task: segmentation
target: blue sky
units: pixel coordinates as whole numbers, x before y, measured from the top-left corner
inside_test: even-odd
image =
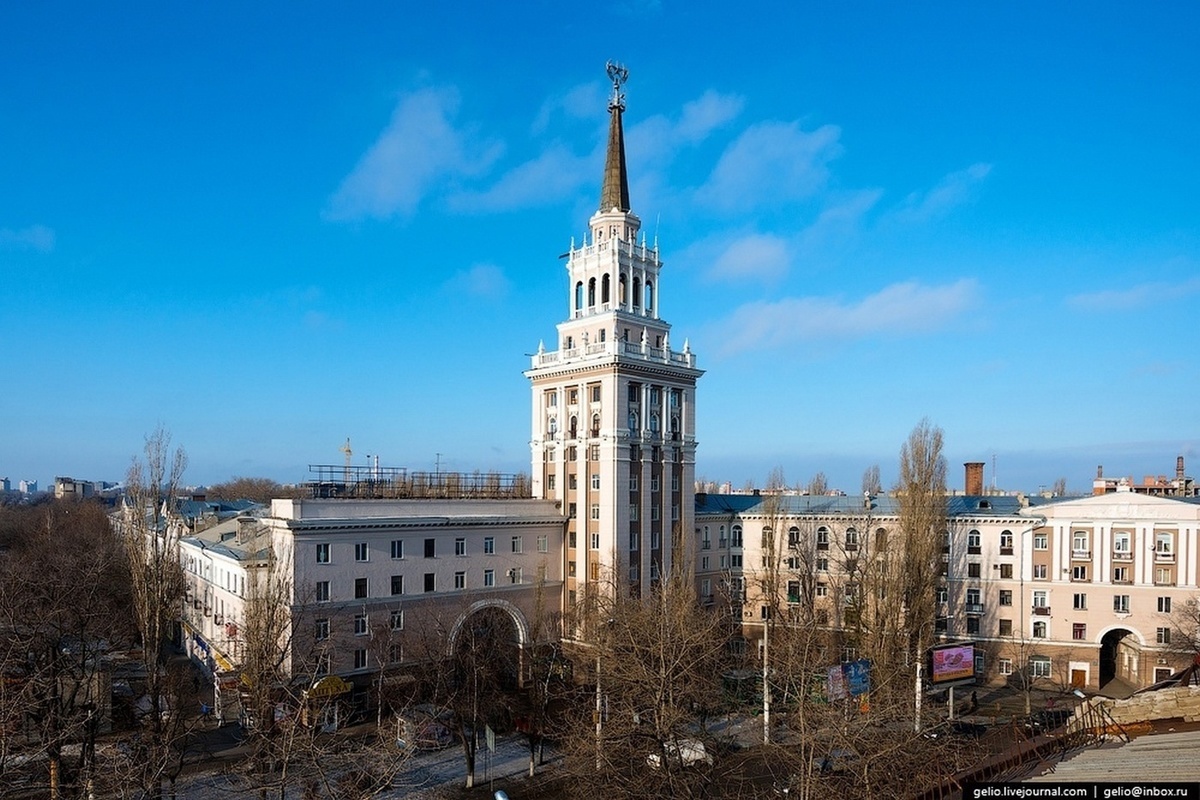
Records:
[[[631,1],[614,3],[118,4],[10,3],[0,7],[0,332],[6,366],[0,386],[0,476],[49,482],[54,475],[119,480],[145,435],[161,423],[190,454],[189,481],[203,484],[245,474],[304,481],[309,463],[342,463],[341,444],[350,436],[357,462],[421,468],[528,470],[529,390],[522,370],[568,309],[561,255],[597,206],[606,114],[605,60],[628,65],[626,131],[633,206],[664,255],[660,310],[700,358],[698,474],[743,485],[779,465],[793,483],[823,469],[833,485],[856,492],[863,469],[877,462],[889,484],[902,440],[923,416],[944,429],[952,485],[961,486],[961,461],[988,461],[988,484],[1030,491],[1061,477],[1086,490],[1098,463],[1111,475],[1171,473],[1179,453],[1200,473],[1196,312],[1200,306],[1199,5],[1095,3],[791,3],[743,5]]]

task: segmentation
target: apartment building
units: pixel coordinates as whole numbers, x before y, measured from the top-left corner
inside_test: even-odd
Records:
[[[188,582],[183,621],[184,647],[223,690],[226,707],[233,704],[245,646],[246,615],[268,584],[286,590],[292,618],[281,643],[284,673],[302,685],[330,676],[339,677],[350,702],[366,707],[371,680],[382,671],[396,674],[450,651],[461,626],[483,609],[496,609],[511,620],[513,645],[521,655],[531,644],[539,621],[548,634],[556,632],[563,577],[564,517],[555,502],[534,500],[359,500],[291,499],[273,501],[270,510],[233,519],[181,540],[180,551]]]
[[[947,497],[948,513],[933,635],[943,640],[976,642],[977,672],[992,683],[1028,676],[1039,682],[1096,690],[1116,677],[1133,686],[1145,686],[1192,662],[1190,646],[1179,639],[1196,604],[1200,535],[1200,503],[1124,492],[1034,504],[1021,496],[963,495]],[[763,593],[766,566],[779,559],[778,607],[787,609],[788,618],[819,626],[834,634],[850,629],[860,616],[886,612],[875,577],[887,560],[897,558],[899,508],[895,499],[774,495],[698,495],[695,534],[697,591],[709,606],[729,602],[749,643],[760,641],[769,603]],[[775,551],[763,550],[768,540],[775,543]]]

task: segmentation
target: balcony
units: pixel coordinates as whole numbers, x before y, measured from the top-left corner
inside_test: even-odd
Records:
[[[984,605],[980,603],[966,603],[964,606],[966,614],[980,615],[984,613]]]
[[[1070,557],[1074,560],[1091,560],[1091,550],[1073,549]]]
[[[1155,551],[1154,561],[1157,563],[1175,563],[1175,553],[1168,551]]]
[[[1038,606],[1036,605],[1032,607],[1032,614],[1036,616],[1051,616],[1051,608],[1048,606]]]
[[[1000,555],[1005,556],[1010,556],[1014,555],[1014,550],[1012,546],[1001,546],[999,551]]]
[[[1127,551],[1113,551],[1112,557],[1114,561],[1132,561],[1133,559],[1132,553]]]

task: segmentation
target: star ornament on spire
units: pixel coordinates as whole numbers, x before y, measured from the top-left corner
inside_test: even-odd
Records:
[[[628,69],[616,62],[612,61],[607,61],[606,66],[607,75],[612,84],[612,95],[608,107],[610,111],[614,109],[624,110],[625,106],[624,102],[625,98],[621,91],[622,87],[628,78]]]

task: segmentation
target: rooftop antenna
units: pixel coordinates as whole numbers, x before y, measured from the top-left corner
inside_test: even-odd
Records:
[[[348,436],[345,443],[339,450],[344,453],[345,458],[344,477],[345,483],[349,484],[351,479],[352,455],[353,452],[351,448],[350,438]]]

